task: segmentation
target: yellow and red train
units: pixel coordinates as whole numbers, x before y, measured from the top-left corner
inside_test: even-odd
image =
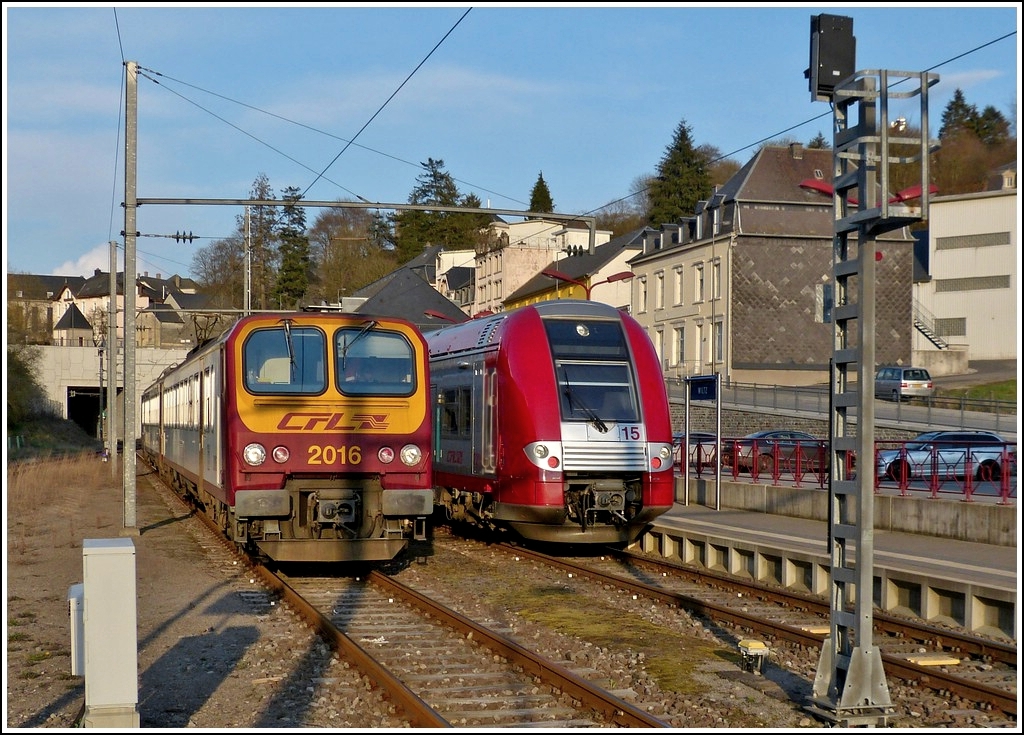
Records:
[[[262,313],[241,318],[218,338],[193,350],[183,362],[166,370],[141,396],[142,449],[163,479],[215,520],[226,536],[250,552],[279,562],[330,561],[377,561],[395,558],[413,539],[424,539],[433,504],[428,352],[423,336],[413,324],[403,319],[311,310],[291,313]]]

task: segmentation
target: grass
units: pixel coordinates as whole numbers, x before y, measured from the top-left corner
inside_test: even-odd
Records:
[[[17,426],[8,425],[7,430],[8,454],[8,462],[15,461],[52,458],[81,453],[92,454],[103,449],[103,443],[98,439],[90,435],[72,421],[52,416],[37,416]]]
[[[78,486],[99,491],[110,486],[110,466],[91,454],[80,455],[69,455],[40,461],[8,463],[7,468],[6,498],[8,519],[25,517],[38,512],[40,508],[49,508],[57,503],[70,477]]]
[[[980,400],[1007,401],[1017,402],[1017,383],[1015,379],[1000,382],[984,384],[958,389],[940,389],[936,391],[936,396],[950,398],[964,398]]]

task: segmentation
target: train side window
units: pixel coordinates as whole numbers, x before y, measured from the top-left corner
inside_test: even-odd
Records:
[[[443,435],[452,438],[470,436],[472,417],[470,399],[470,392],[468,388],[461,389],[452,389],[444,391],[441,412],[440,430]]]

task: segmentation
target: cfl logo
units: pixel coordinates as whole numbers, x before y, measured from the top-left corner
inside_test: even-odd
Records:
[[[278,431],[299,432],[329,432],[358,431],[362,430],[383,431],[389,427],[389,414],[353,414],[349,416],[344,412],[289,412],[284,415],[277,426]]]

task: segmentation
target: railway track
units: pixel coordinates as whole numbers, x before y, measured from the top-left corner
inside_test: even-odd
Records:
[[[197,540],[211,564],[227,568],[242,563],[261,584],[262,591],[239,593],[284,601],[394,704],[414,727],[442,728],[453,727],[596,727],[667,728],[668,724],[629,703],[584,676],[503,636],[494,620],[477,623],[379,571],[369,569],[363,576],[291,576],[244,557],[205,514],[195,514],[209,534]],[[188,505],[157,478],[150,478],[164,492],[166,502]]]
[[[607,549],[598,556],[568,558],[548,555],[516,546],[507,546],[509,553],[519,557],[528,557],[560,569],[570,575],[588,578],[599,584],[619,587],[623,590],[671,605],[743,631],[743,636],[759,636],[819,651],[828,630],[829,606],[823,599],[757,584],[745,584],[731,577],[695,570],[633,552]],[[918,620],[877,613],[873,617],[876,633],[874,643],[880,650],[887,674],[941,692],[946,692],[1015,718],[1017,714],[1017,647],[1013,643],[981,637],[944,626],[940,627]]]
[[[304,576],[290,579],[278,573],[277,582],[285,600],[307,617],[315,619],[322,633],[377,681],[408,712],[414,725],[430,727],[668,727],[664,723],[566,668],[510,640],[492,627],[474,622],[380,572],[372,571],[365,578]]]
[[[711,621],[716,629],[739,631],[732,638],[764,637],[779,649],[784,642],[817,656],[828,620],[824,602],[783,590],[751,588],[737,592],[735,579],[711,580],[713,575],[636,554],[568,558],[545,555],[517,546],[443,537],[434,539],[429,554],[440,568],[412,590],[402,592],[397,579],[426,564],[410,563],[392,573],[372,572],[361,579],[279,576],[260,566],[252,567],[263,583],[319,629],[330,644],[385,691],[384,696],[404,712],[413,726],[437,727],[454,726],[593,726],[658,727],[677,726],[679,713],[673,718],[642,720],[671,700],[643,696],[638,710],[614,692],[587,694],[588,681],[601,678],[572,659],[573,668],[541,659],[528,662],[529,644],[516,643],[508,633],[509,619],[499,614],[486,618],[473,611],[459,614],[467,593],[445,556],[456,555],[455,565],[471,571],[472,583],[495,586],[517,582],[502,582],[509,561],[479,562],[484,556],[509,556],[548,568],[574,588],[585,581],[599,589],[591,593],[594,597],[623,596],[657,601]],[[969,710],[972,703],[991,712],[996,727],[1016,725],[1016,689],[1015,646],[897,619],[878,633],[887,674],[927,691],[935,690],[951,698],[950,711]],[[922,663],[932,642],[945,657],[977,656],[974,678],[945,671],[951,666]],[[492,675],[491,666],[499,662],[506,666],[506,687],[480,695],[464,673],[478,668],[482,679]],[[401,648],[407,654],[377,661],[376,651]],[[445,653],[457,640],[466,646],[462,654]],[[503,713],[498,702],[518,701]],[[425,634],[417,631],[427,624],[440,626]],[[318,590],[307,585],[322,582],[325,586]],[[521,683],[512,688],[513,676]]]

